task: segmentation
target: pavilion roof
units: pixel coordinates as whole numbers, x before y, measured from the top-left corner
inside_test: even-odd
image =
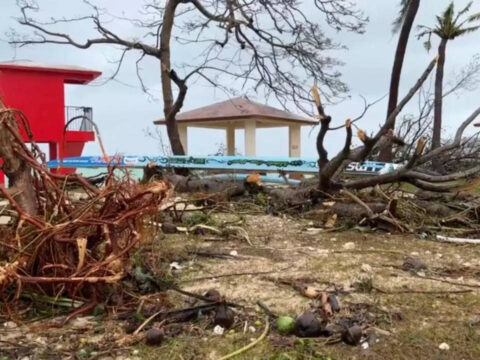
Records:
[[[288,122],[297,124],[310,125],[317,124],[317,120],[304,117],[293,114],[287,111],[281,110],[270,106],[255,102],[243,97],[235,98],[220,102],[196,109],[180,113],[176,116],[176,120],[180,123],[194,123],[199,122],[203,123],[210,122],[216,122],[228,120],[253,119],[258,119],[277,120],[282,123]],[[153,121],[155,125],[165,125],[165,119]]]

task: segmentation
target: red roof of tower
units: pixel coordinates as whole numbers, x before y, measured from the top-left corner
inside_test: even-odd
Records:
[[[67,84],[86,84],[92,81],[101,75],[101,72],[88,69],[82,67],[74,66],[60,65],[44,64],[27,61],[14,61],[10,62],[0,62],[0,70],[16,70],[38,72],[45,72],[56,73],[64,78],[64,82]]]

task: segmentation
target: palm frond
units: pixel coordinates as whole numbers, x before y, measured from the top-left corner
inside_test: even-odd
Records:
[[[460,34],[456,36],[464,35],[465,34],[474,32],[480,29],[480,25],[476,26],[475,26],[459,29],[459,31],[458,31]]]
[[[480,13],[476,13],[466,17],[462,22],[459,22],[460,18],[469,12],[473,4],[472,0],[460,11],[455,16],[455,11],[454,2],[452,1],[442,14],[436,16],[436,24],[433,29],[423,26],[419,26],[418,28],[424,30],[416,36],[419,38],[426,35],[434,34],[440,37],[440,38],[450,40],[468,33],[471,33],[480,29],[480,25],[477,25],[480,20]],[[477,22],[475,25],[465,27],[466,23],[471,24]]]
[[[434,32],[434,29],[431,28],[423,25],[418,25],[416,29],[421,31],[417,34],[417,38],[419,39],[427,35],[430,36],[431,36],[432,32]]]
[[[453,0],[448,7],[446,9],[442,15],[443,22],[444,24],[449,23],[453,23],[453,18],[455,10],[454,4]]]
[[[465,14],[469,11],[470,11],[471,7],[473,3],[473,1],[472,1],[468,3],[465,8],[460,11],[457,15],[454,21],[452,22],[457,23],[458,19]]]
[[[470,22],[480,21],[480,12],[473,14],[468,17],[467,21]]]
[[[392,25],[392,31],[393,33],[397,33],[400,29],[404,21],[409,7],[411,2],[411,0],[401,0],[400,3],[400,10],[397,17],[394,21]]]
[[[477,14],[473,14],[468,17],[463,21],[460,23],[455,25],[459,28],[461,28],[466,24],[477,22],[480,22],[480,13],[475,13]]]

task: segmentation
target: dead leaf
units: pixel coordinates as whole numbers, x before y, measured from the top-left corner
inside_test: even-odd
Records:
[[[87,239],[85,238],[78,238],[76,239],[78,251],[78,257],[77,272],[83,267],[86,253],[87,241]]]
[[[246,180],[249,183],[253,183],[258,185],[262,185],[262,183],[260,179],[260,175],[259,173],[255,173],[250,175],[249,175]]]
[[[333,228],[335,226],[338,216],[337,214],[333,214],[327,221],[324,226],[326,228]]]
[[[321,299],[322,309],[324,317],[328,319],[329,318],[333,316],[333,313],[329,300],[328,301],[329,294],[325,292],[324,291],[321,295]]]
[[[319,296],[319,292],[317,290],[310,286],[304,286],[301,290],[302,295],[303,295],[311,299],[314,299],[318,297]]]
[[[113,253],[106,258],[106,260],[108,263],[107,267],[108,267],[109,271],[110,269],[113,273],[118,274],[119,274],[123,272],[123,264],[120,258],[114,258],[116,257]]]

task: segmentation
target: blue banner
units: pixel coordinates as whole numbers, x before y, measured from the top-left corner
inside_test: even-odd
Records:
[[[258,157],[236,156],[154,156],[132,155],[123,155],[119,156],[114,156],[108,159],[97,156],[86,156],[66,158],[62,160],[62,167],[67,168],[98,168],[107,167],[109,164],[129,168],[142,168],[151,163],[164,168],[182,168],[212,170],[274,172],[283,171],[288,172],[311,173],[318,173],[318,168],[317,159],[312,158],[310,159],[282,157]],[[361,163],[349,163],[345,173],[371,175],[387,173],[395,170],[402,165],[397,164],[369,161]],[[60,165],[58,160],[53,160],[47,163],[49,168],[58,168]]]

